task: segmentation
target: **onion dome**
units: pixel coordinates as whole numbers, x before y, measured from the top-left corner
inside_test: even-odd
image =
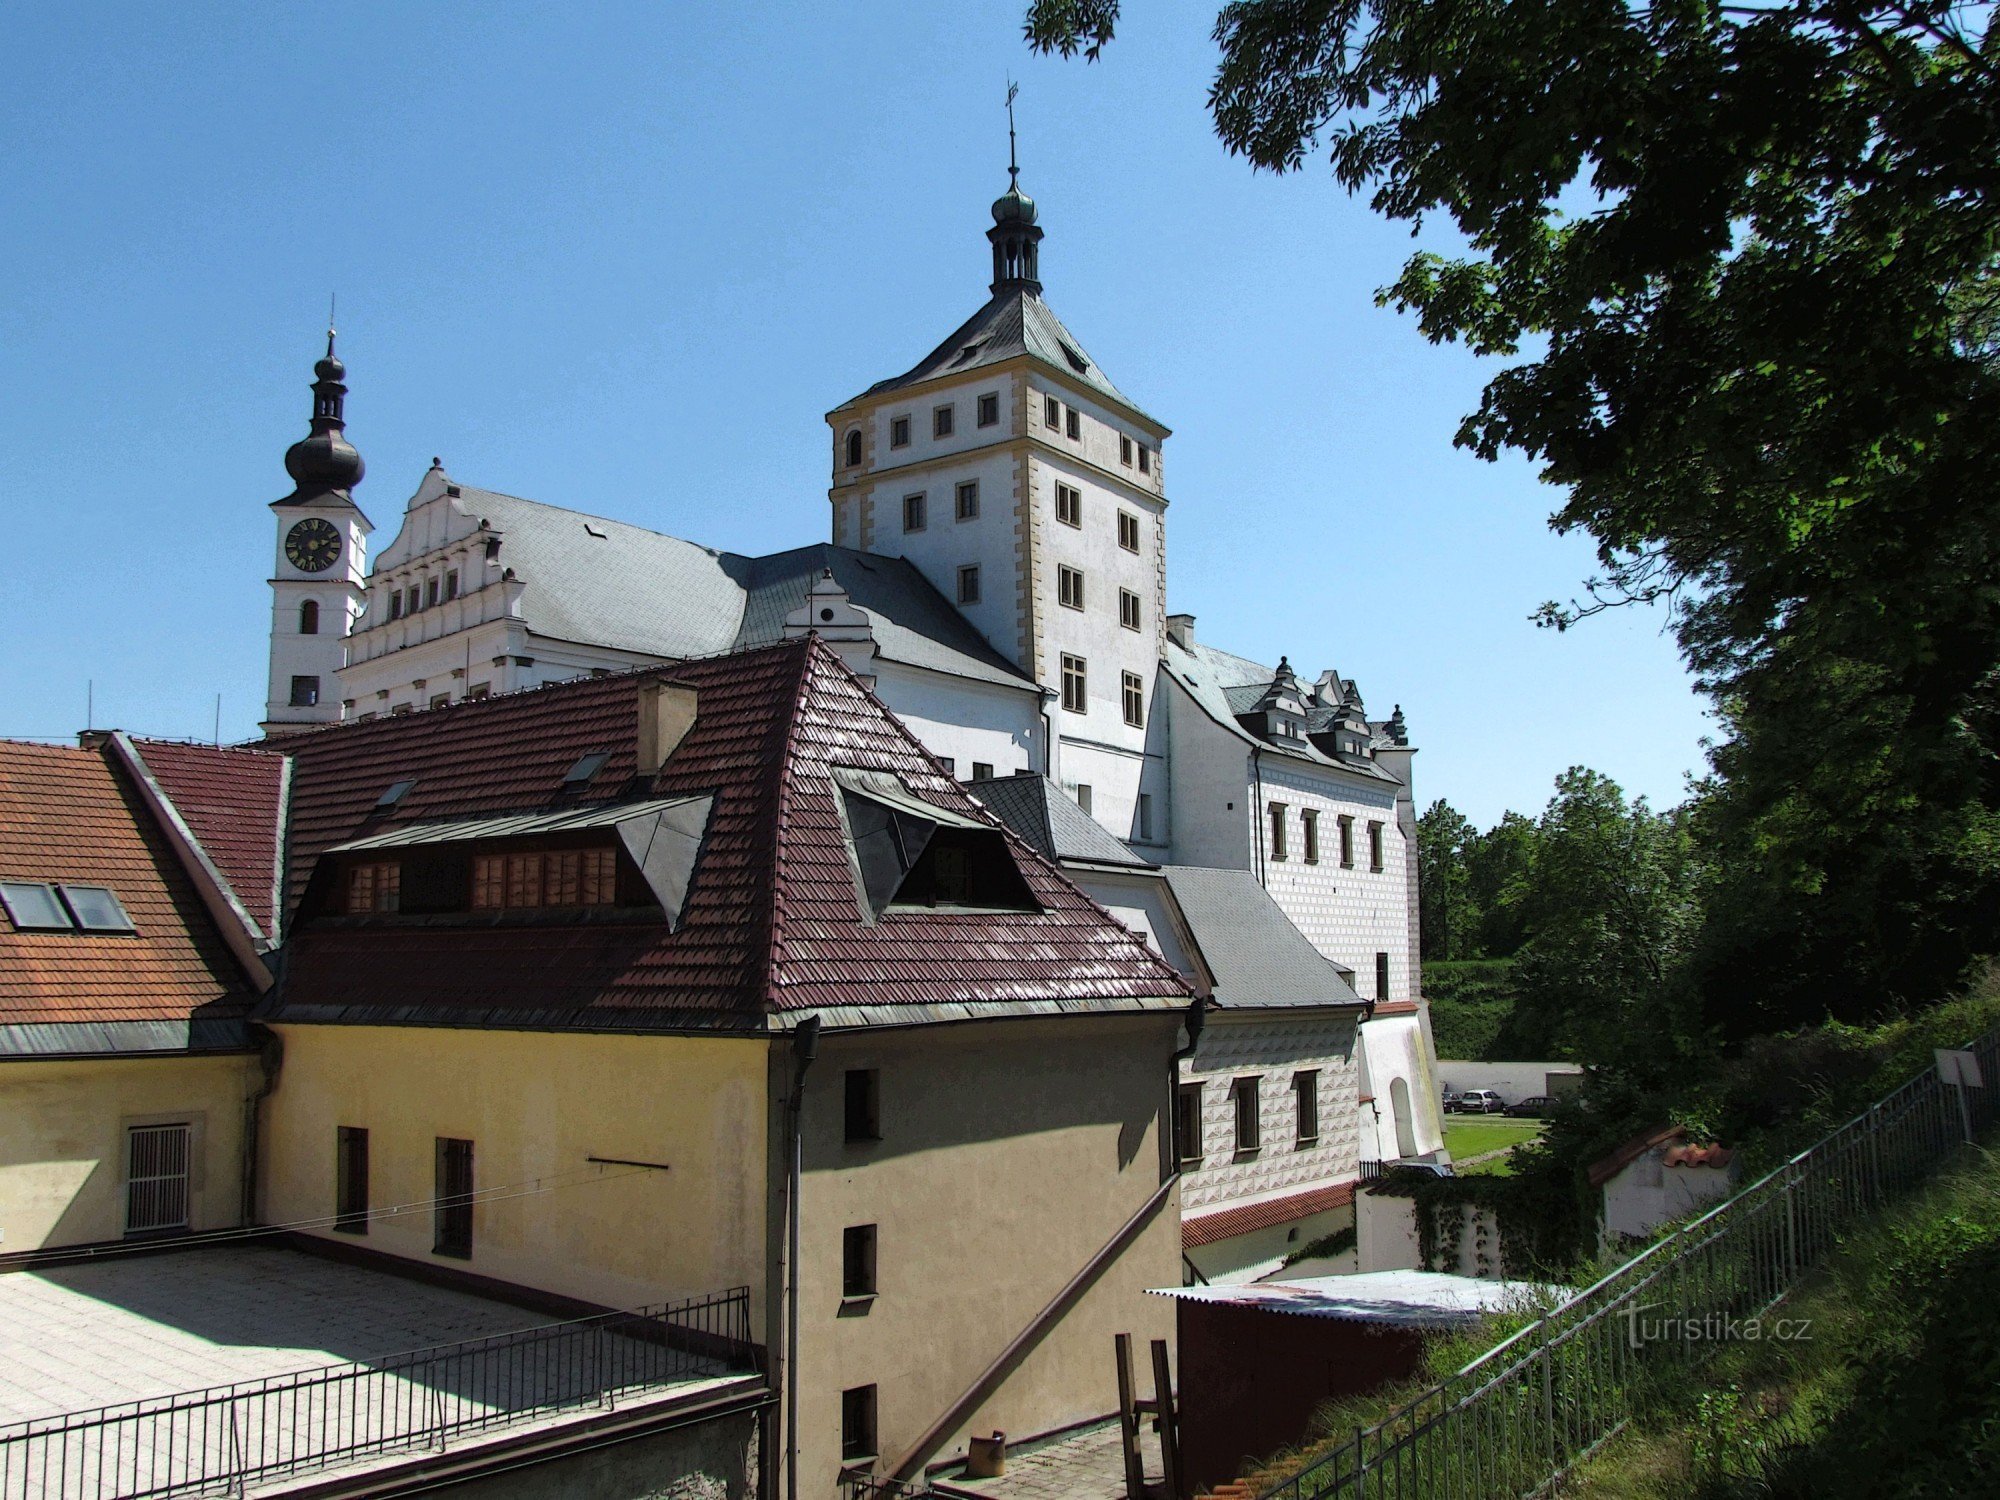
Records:
[[[283,462],[297,489],[291,499],[302,499],[335,492],[345,494],[364,477],[365,466],[360,454],[344,437],[345,367],[334,353],[335,333],[329,328],[326,355],[315,364],[314,401],[309,434],[288,448]]]

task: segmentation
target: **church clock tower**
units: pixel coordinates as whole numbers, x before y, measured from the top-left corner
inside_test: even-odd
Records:
[[[338,721],[341,710],[336,671],[343,664],[344,642],[363,606],[367,539],[373,528],[350,494],[366,470],[362,458],[344,436],[345,366],[334,356],[335,332],[329,327],[326,355],[316,364],[310,433],[287,450],[284,462],[296,488],[271,506],[276,519],[276,557],[271,583],[274,597],[266,713],[261,728],[270,735]]]

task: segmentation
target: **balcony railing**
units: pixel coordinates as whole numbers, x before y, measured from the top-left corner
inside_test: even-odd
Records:
[[[685,1301],[614,1313],[386,1357],[0,1426],[0,1500],[121,1500],[230,1493],[285,1475],[405,1451],[443,1448],[455,1438],[575,1410],[606,1409],[684,1381],[756,1370],[757,1350],[751,1342],[748,1287]]]

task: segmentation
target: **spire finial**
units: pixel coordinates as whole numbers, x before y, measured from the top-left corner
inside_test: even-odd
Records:
[[[330,293],[327,335],[327,358],[333,358],[335,353],[337,293]]]
[[[1006,96],[1006,106],[1009,124],[1010,164],[1010,186],[1018,186],[1018,167],[1016,149],[1016,135],[1014,113],[1014,103],[1019,91],[1019,84],[1009,78]]]

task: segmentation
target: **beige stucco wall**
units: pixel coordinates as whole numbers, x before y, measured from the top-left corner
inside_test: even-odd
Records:
[[[369,1129],[371,1210],[417,1204],[405,1213],[373,1219],[365,1238],[316,1229],[325,1237],[604,1304],[629,1307],[763,1282],[766,1048],[760,1039],[632,1037],[434,1029],[288,1025],[280,1083],[265,1107],[261,1219],[274,1225],[328,1217],[335,1207],[337,1127]],[[474,1141],[476,1207],[470,1259],[433,1254],[435,1142],[440,1136]],[[665,1172],[590,1165],[590,1155],[667,1164]],[[752,1299],[753,1335],[762,1341],[762,1301]]]
[[[810,1074],[804,1118],[799,1368],[800,1494],[830,1496],[840,1467],[840,1395],[846,1388],[876,1384],[881,1468],[902,1455],[1163,1183],[1162,1118],[1180,1016],[1176,1015],[1007,1021],[826,1037]],[[1142,1371],[1150,1338],[1173,1338],[1174,1304],[1145,1290],[1180,1284],[1177,1189],[1073,1307],[931,1456],[963,1453],[967,1435],[1001,1429],[1018,1439],[1116,1410],[1113,1334],[1131,1332]],[[879,1067],[882,1141],[866,1147],[843,1144],[843,1073]],[[878,1296],[866,1303],[841,1305],[842,1230],[867,1222],[878,1225]]]
[[[232,1227],[239,1223],[242,1192],[242,1131],[246,1100],[260,1082],[255,1057],[241,1055],[171,1056],[0,1062],[0,1253],[117,1239],[125,1233],[125,1126],[186,1121],[194,1124],[190,1187],[190,1224],[195,1231]]]

